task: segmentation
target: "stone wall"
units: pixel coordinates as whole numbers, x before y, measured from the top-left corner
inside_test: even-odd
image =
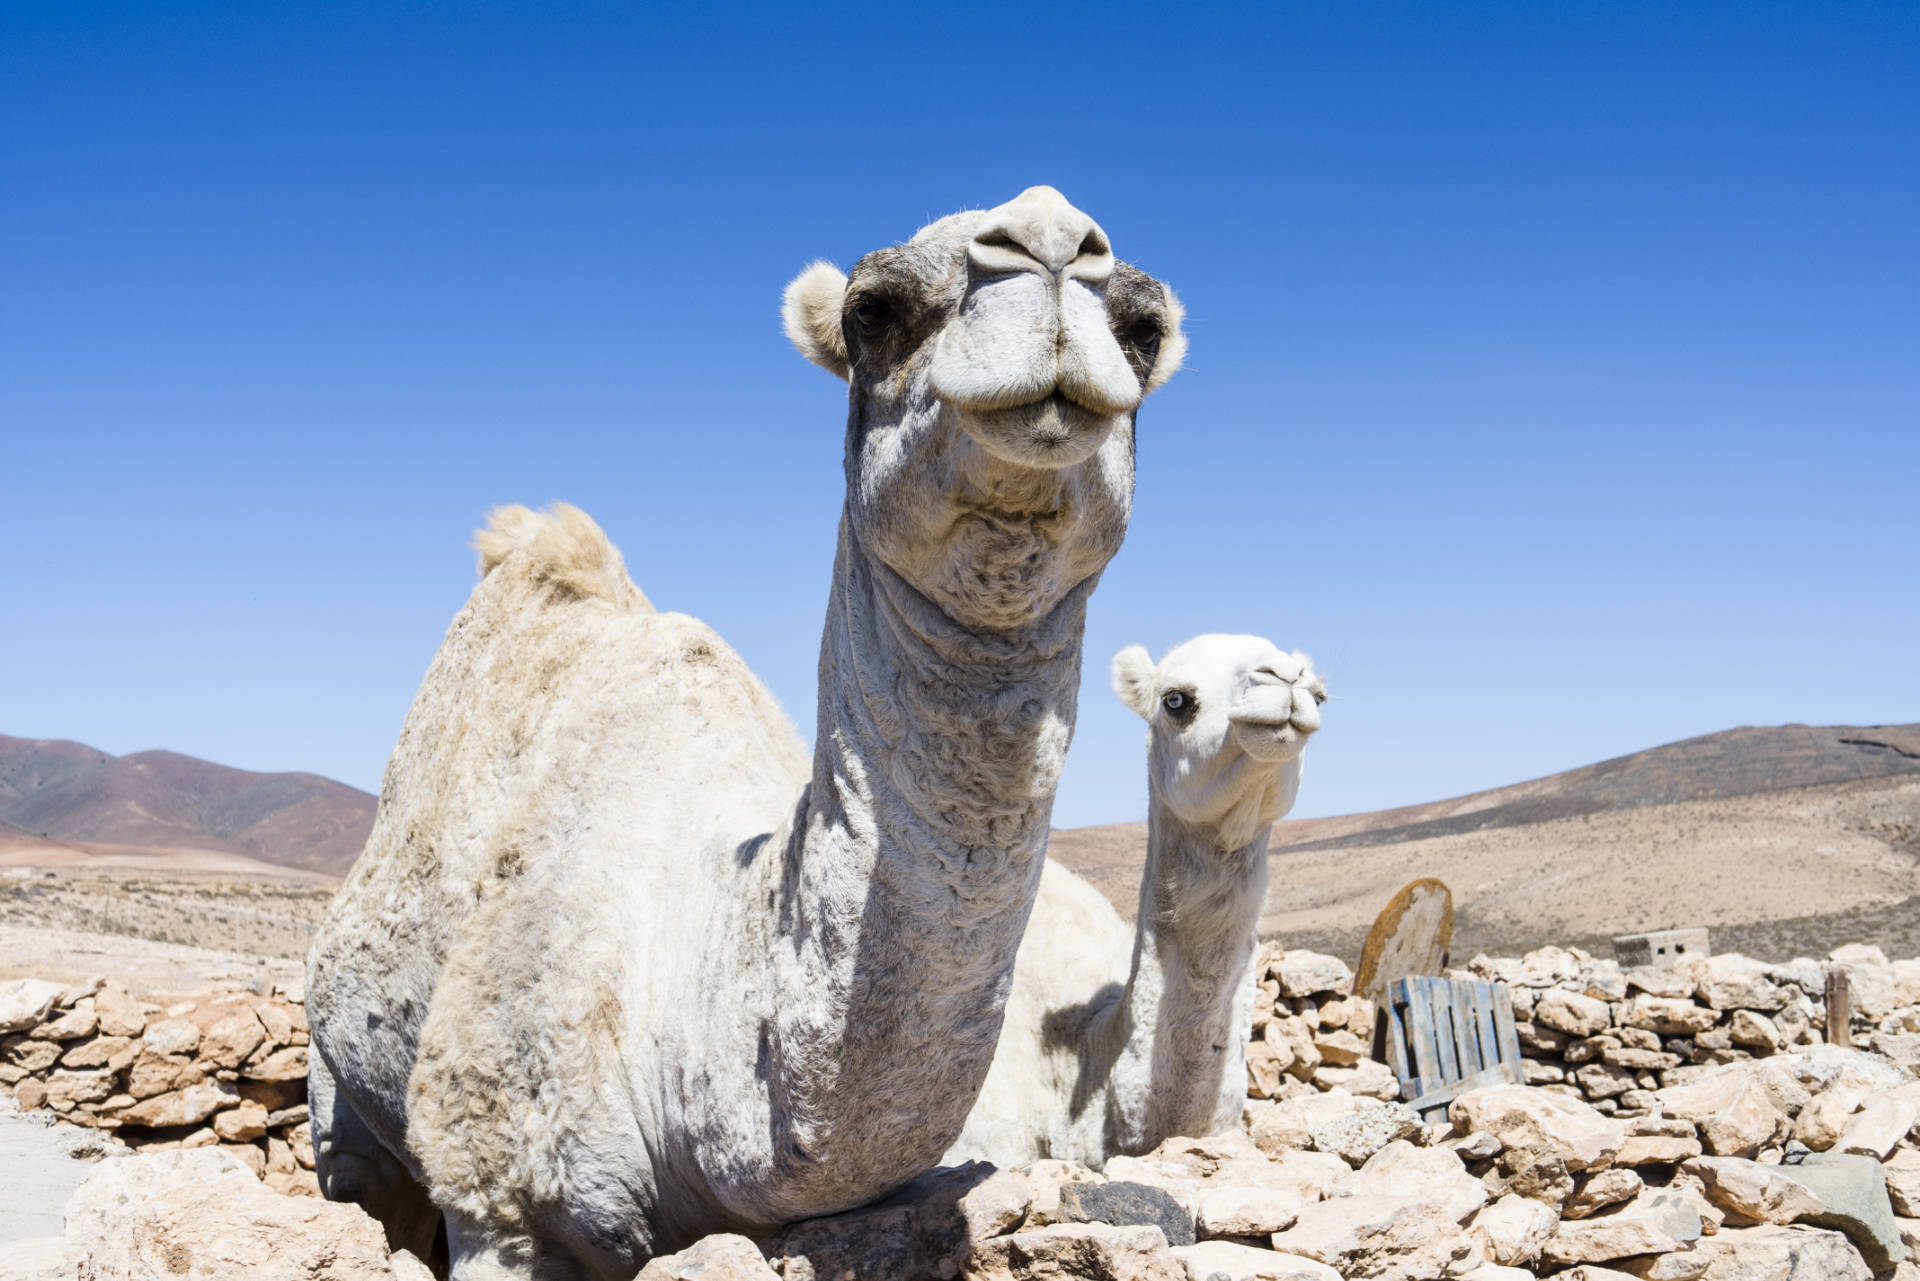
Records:
[[[218,1146],[227,1150],[269,1186],[284,1192],[316,1194],[306,1092],[308,1031],[301,990],[277,985],[271,994],[214,993],[169,1000],[139,1000],[120,987],[97,982],[71,986],[27,978],[0,984],[0,1077],[23,1109],[50,1109],[71,1123],[110,1133],[131,1148],[151,1151]]]

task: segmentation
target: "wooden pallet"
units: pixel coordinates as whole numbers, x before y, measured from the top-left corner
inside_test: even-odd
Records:
[[[1409,977],[1394,980],[1389,986],[1385,1013],[1388,1062],[1399,1078],[1403,1100],[1429,1121],[1443,1119],[1447,1105],[1458,1095],[1481,1086],[1505,1082],[1525,1083],[1510,997],[1502,986],[1488,982]]]

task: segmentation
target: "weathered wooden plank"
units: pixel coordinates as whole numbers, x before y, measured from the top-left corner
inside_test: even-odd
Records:
[[[1851,996],[1850,985],[1846,971],[1838,967],[1832,967],[1826,973],[1826,1039],[1831,1044],[1848,1048],[1852,1045],[1851,1023]]]
[[[1437,979],[1423,979],[1422,983],[1425,997],[1430,1007],[1435,1029],[1435,1041],[1438,1054],[1438,1078],[1443,1083],[1459,1080],[1462,1074],[1456,1046],[1457,1039],[1453,1024],[1453,1009],[1446,981]]]
[[[1500,1047],[1494,1020],[1495,988],[1490,982],[1476,982],[1470,985],[1477,1034],[1481,1051],[1483,1066],[1493,1066],[1501,1061]]]
[[[1429,1089],[1443,1083],[1438,1075],[1438,1066],[1441,1061],[1437,1048],[1435,1030],[1430,1003],[1426,1000],[1419,979],[1409,979],[1407,1006],[1415,1086],[1416,1092],[1423,1094]]]
[[[1517,1035],[1510,996],[1503,988],[1496,991],[1495,1021],[1500,1051],[1499,1056],[1500,1062],[1513,1064],[1517,1070],[1522,1057]]]
[[[1390,1065],[1405,1089],[1418,1075],[1409,1059],[1408,1017],[1407,1013],[1408,997],[1405,980],[1397,980],[1392,985],[1383,1009],[1387,1017],[1388,1050]]]
[[[1478,1022],[1472,1008],[1472,984],[1451,982],[1448,986],[1453,1008],[1457,1059],[1462,1076],[1471,1076],[1481,1071],[1486,1064],[1483,1060],[1479,1043]]]

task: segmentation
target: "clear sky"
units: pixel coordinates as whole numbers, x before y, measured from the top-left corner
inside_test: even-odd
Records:
[[[653,601],[713,622],[812,732],[815,661],[839,503],[844,387],[787,348],[776,320],[780,287],[813,256],[847,263],[942,214],[1050,182],[1104,224],[1119,254],[1173,283],[1189,309],[1189,366],[1141,412],[1136,518],[1090,609],[1081,720],[1055,820],[1071,826],[1145,814],[1141,728],[1106,689],[1106,661],[1129,641],[1159,650],[1200,631],[1254,631],[1316,655],[1334,693],[1296,815],[1362,810],[1468,792],[1739,724],[1920,721],[1920,6],[1751,3],[888,6],[860,8],[508,4],[11,4],[0,19],[0,733],[81,739],[116,753],[162,746],[253,769],[312,769],[372,790],[420,676],[473,579],[469,534],[492,504],[573,500],[603,522]]]

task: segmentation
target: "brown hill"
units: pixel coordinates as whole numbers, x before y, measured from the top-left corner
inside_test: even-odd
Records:
[[[259,773],[223,766],[168,751],[148,751],[117,757],[79,743],[0,737],[0,825],[6,844],[25,856],[29,847],[53,850],[65,847],[76,857],[107,858],[118,852],[149,859],[173,855],[221,855],[333,876],[342,874],[361,850],[374,817],[375,797],[337,782],[305,773]]]
[[[1261,933],[1302,945],[1354,955],[1374,915],[1399,886],[1421,874],[1441,876],[1457,894],[1456,953],[1511,951],[1547,942],[1600,944],[1616,932],[1699,924],[1717,928],[1716,948],[1742,946],[1765,955],[1822,950],[1852,938],[1920,951],[1920,735],[1920,724],[1861,728],[1792,726],[1727,730],[1492,791],[1381,812],[1276,824],[1271,841],[1271,885]],[[1146,837],[1143,823],[1055,832],[1049,854],[1090,878],[1124,914],[1133,910]]]

